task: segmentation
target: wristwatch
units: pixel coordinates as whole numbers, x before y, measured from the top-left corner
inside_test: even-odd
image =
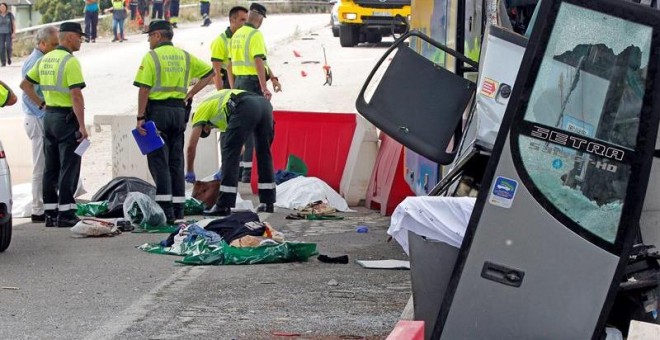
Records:
[[[43,110],[45,108],[46,104],[45,100],[44,102],[43,100],[39,106],[38,105],[39,110]]]
[[[146,118],[144,115],[140,116],[138,115],[136,118],[137,121],[145,120]]]

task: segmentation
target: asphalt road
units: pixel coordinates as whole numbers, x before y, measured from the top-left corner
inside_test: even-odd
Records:
[[[350,264],[324,264],[314,258],[302,263],[238,266],[190,267],[175,264],[172,256],[148,254],[136,249],[139,244],[163,240],[167,235],[126,233],[112,238],[84,239],[73,238],[68,230],[53,230],[29,223],[24,219],[15,219],[14,237],[10,248],[0,256],[0,339],[182,339],[199,338],[224,339],[271,339],[285,333],[300,334],[298,338],[325,339],[384,338],[394,326],[410,295],[409,271],[365,270],[355,263],[355,259],[407,259],[398,244],[386,242],[386,230],[390,219],[361,208],[358,213],[346,213],[344,221],[292,221],[283,219],[289,212],[281,209],[264,218],[285,234],[288,240],[315,242],[321,254],[350,256]],[[372,65],[384,51],[387,44],[342,50],[327,26],[308,34],[294,27],[293,37],[281,36],[280,43],[272,51],[271,64],[282,81],[284,92],[275,95],[273,102],[275,108],[309,110],[324,112],[353,112],[357,92]],[[118,91],[124,100],[109,99],[93,113],[113,106],[130,111],[136,91],[130,86],[115,86],[115,69],[110,65],[104,66],[108,76],[107,92],[88,91],[95,99]],[[123,66],[133,71],[129,55],[141,56],[146,45],[141,36],[131,36],[125,52],[114,51],[117,45],[96,48],[96,55],[112,54]],[[324,86],[322,46],[334,73],[333,87]],[[325,16],[314,15],[283,20],[293,25],[308,21],[317,26],[327,22]],[[178,44],[190,48],[200,43],[194,39],[199,28],[190,26],[191,33]],[[369,232],[361,235],[355,232],[356,225],[368,225]],[[242,196],[250,198],[247,187],[241,187]],[[176,36],[186,37],[182,28]]]

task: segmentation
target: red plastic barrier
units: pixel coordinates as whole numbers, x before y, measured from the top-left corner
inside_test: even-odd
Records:
[[[371,209],[380,209],[381,214],[387,216],[391,215],[398,204],[404,199],[409,196],[415,196],[406,182],[404,176],[404,159],[403,146],[387,135],[380,133],[381,144],[367,191],[366,206]]]
[[[385,340],[424,340],[424,321],[414,321],[400,320],[397,324],[393,330]]]
[[[275,170],[285,169],[288,156],[292,154],[300,158],[306,163],[308,170],[308,176],[320,178],[338,192],[339,187],[356,126],[356,119],[355,114],[279,111],[274,111],[275,129],[275,137],[271,148]],[[251,186],[253,193],[258,193],[257,187],[258,179],[256,157],[255,151],[251,179]]]

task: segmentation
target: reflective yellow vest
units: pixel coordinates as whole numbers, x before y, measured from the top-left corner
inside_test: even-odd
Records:
[[[256,29],[247,23],[235,32],[230,41],[230,48],[229,55],[232,66],[232,73],[237,76],[242,75],[257,75],[257,72],[253,57],[261,55],[265,58],[266,54],[266,50],[262,34]]]
[[[75,87],[84,88],[85,86],[80,65],[77,59],[68,51],[59,47],[43,56],[27,74],[26,78],[32,82],[41,85],[41,89],[44,94],[44,99],[48,107],[73,107],[70,89]]]
[[[229,111],[227,106],[232,94],[239,94],[247,91],[236,89],[223,89],[211,94],[201,102],[193,116],[192,121],[192,126],[197,126],[203,124],[209,124],[221,131],[225,131],[227,126],[227,122]]]

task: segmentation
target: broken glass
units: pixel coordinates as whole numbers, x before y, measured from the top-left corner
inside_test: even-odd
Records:
[[[643,98],[652,34],[650,27],[567,3],[562,3],[532,90],[524,118],[529,123],[530,131],[519,137],[519,148],[524,168],[539,191],[557,210],[589,232],[609,242],[615,241],[631,170],[624,156],[635,149]]]

